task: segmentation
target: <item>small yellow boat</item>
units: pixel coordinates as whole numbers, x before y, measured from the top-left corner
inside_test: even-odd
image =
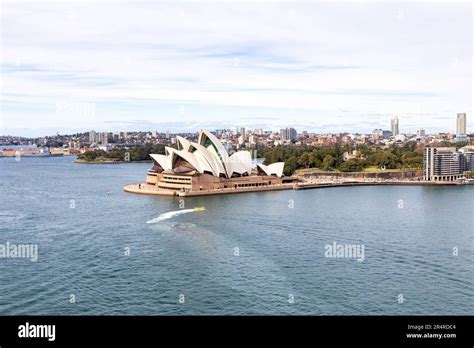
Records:
[[[202,211],[206,210],[205,207],[196,207],[192,209],[195,211]]]

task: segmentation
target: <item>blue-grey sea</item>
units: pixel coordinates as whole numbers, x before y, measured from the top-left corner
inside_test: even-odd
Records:
[[[122,315],[266,315],[299,314],[305,315],[474,314],[474,186],[436,187],[379,186],[330,188],[311,190],[270,192],[187,198],[182,201],[178,198],[138,195],[123,192],[123,185],[144,180],[149,163],[134,163],[109,165],[75,164],[73,157],[56,158],[0,158],[0,244],[37,244],[39,259],[0,257],[0,315],[45,315],[49,314]],[[352,257],[327,257],[326,246],[334,243],[364,246],[363,262]],[[178,215],[149,224],[145,223],[164,213],[203,206],[207,210]]]

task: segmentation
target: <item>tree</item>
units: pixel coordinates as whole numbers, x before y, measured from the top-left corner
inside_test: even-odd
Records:
[[[335,160],[333,156],[328,154],[328,155],[325,156],[322,164],[321,169],[326,170],[330,170],[334,169]]]
[[[467,141],[461,141],[454,143],[452,146],[459,148],[463,147],[468,145]]]
[[[304,166],[305,168],[309,168],[310,166],[310,157],[308,153],[306,152],[305,151],[298,159],[298,163],[300,166]]]
[[[346,162],[342,163],[339,169],[344,172],[355,172],[362,171],[362,170],[364,167],[364,163],[365,161],[358,159],[351,159]]]
[[[393,169],[397,168],[398,163],[397,156],[386,150],[376,150],[376,151],[372,153],[369,157],[369,162],[370,164],[382,167],[382,166],[388,169]]]
[[[287,161],[285,161],[284,171],[284,175],[287,176],[291,176],[297,168],[297,158],[294,156],[290,156]]]
[[[371,153],[371,149],[365,144],[358,144],[355,149],[362,153],[363,156],[367,156]]]
[[[323,162],[319,159],[317,150],[314,150],[310,152],[308,156],[309,158],[309,166],[312,167],[319,168]]]

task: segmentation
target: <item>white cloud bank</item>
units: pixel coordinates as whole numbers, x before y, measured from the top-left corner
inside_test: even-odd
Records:
[[[472,5],[468,3],[401,3],[253,2],[160,2],[143,1],[133,2],[111,1],[34,2],[6,0],[2,5],[2,74],[2,123],[4,132],[30,133],[43,129],[70,130],[107,129],[112,123],[118,129],[133,120],[157,123],[172,121],[183,124],[199,119],[206,123],[246,125],[251,118],[267,117],[266,126],[296,125],[316,131],[369,131],[374,127],[386,127],[392,114],[400,114],[402,130],[411,131],[421,126],[429,130],[454,130],[456,112],[468,112],[468,127],[472,127]],[[95,103],[95,114],[90,118],[77,113],[57,113],[57,103]]]

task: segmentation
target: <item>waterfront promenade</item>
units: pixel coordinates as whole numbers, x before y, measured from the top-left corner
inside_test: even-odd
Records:
[[[179,191],[158,189],[153,185],[142,183],[129,184],[124,187],[125,192],[140,194],[184,197],[240,193],[285,190],[295,190],[314,189],[336,187],[359,186],[392,185],[419,186],[445,186],[468,185],[473,185],[474,183],[469,184],[460,182],[448,181],[441,181],[405,180],[394,179],[390,180],[376,179],[360,179],[358,180],[322,180],[302,181],[273,185],[265,187],[252,187],[230,188],[194,191]]]

